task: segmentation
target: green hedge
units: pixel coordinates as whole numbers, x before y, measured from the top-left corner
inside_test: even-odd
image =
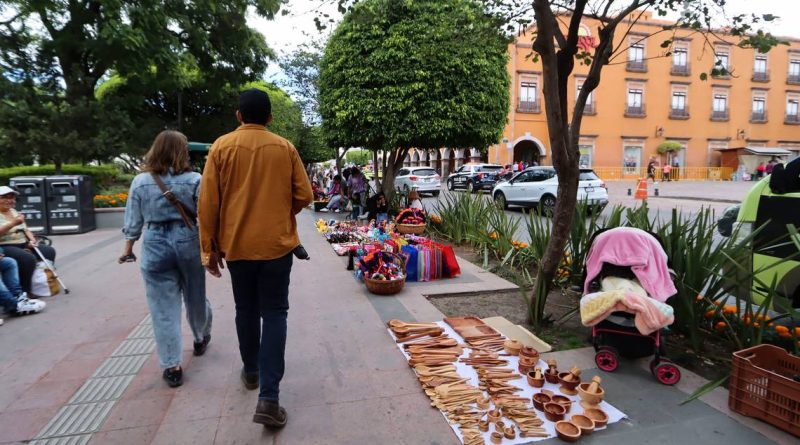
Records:
[[[67,164],[62,167],[63,174],[68,175],[87,175],[92,177],[95,187],[107,187],[114,183],[120,175],[118,168],[112,165],[90,166],[75,164]],[[7,185],[11,177],[22,176],[55,175],[55,165],[44,165],[42,166],[25,166],[4,168],[0,168],[0,185]]]

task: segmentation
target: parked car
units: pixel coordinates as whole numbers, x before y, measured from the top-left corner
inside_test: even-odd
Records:
[[[501,172],[504,170],[502,166],[494,164],[465,164],[447,178],[447,188],[451,191],[457,189],[464,189],[471,193],[480,190],[491,190],[499,180]]]
[[[793,225],[800,229],[800,179],[798,175],[800,168],[800,157],[786,165],[786,170],[779,169],[780,173],[773,171],[772,175],[761,180],[750,190],[741,204],[733,231],[737,237],[744,238],[758,228],[750,254],[752,270],[761,282],[769,285],[774,281],[778,292],[790,300],[791,306],[795,308],[800,307],[800,261],[797,256],[798,248],[795,242],[786,238],[789,233],[788,226]],[[764,299],[768,290],[758,283],[754,281],[751,286],[753,302],[760,304]],[[778,261],[782,262],[772,267],[767,267]]]
[[[429,193],[435,196],[439,195],[441,187],[441,180],[439,175],[433,168],[427,167],[405,167],[400,169],[394,183],[396,189],[406,191],[416,188],[419,193]]]
[[[554,167],[540,166],[538,167],[531,167],[517,174],[509,180],[498,183],[492,191],[492,197],[499,207],[506,208],[510,205],[525,207],[535,207],[541,204],[544,210],[551,211],[555,207],[558,190],[558,181]],[[588,204],[600,211],[608,204],[608,193],[605,183],[590,169],[580,169],[579,176],[578,201],[587,200]]]

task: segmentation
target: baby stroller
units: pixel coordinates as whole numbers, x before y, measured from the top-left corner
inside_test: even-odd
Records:
[[[609,277],[616,277],[628,280],[637,280],[643,276],[635,272],[630,263],[634,263],[651,255],[663,255],[661,260],[651,261],[650,266],[660,268],[662,285],[659,289],[661,295],[671,296],[675,291],[662,240],[654,233],[626,227],[600,230],[593,235],[589,242],[590,247],[584,266],[584,294],[600,292],[602,279]],[[648,335],[642,335],[634,322],[634,315],[627,312],[612,312],[598,323],[592,326],[592,341],[595,352],[595,362],[600,369],[607,372],[614,372],[619,365],[619,357],[634,358],[654,356],[650,363],[650,371],[659,382],[666,385],[674,385],[680,381],[681,373],[678,367],[665,356],[664,329],[658,329]],[[615,254],[605,250],[613,237],[627,237],[618,252],[625,252],[614,261]],[[650,297],[652,286],[641,284]],[[594,246],[601,235],[603,243]],[[652,275],[648,279],[647,284],[651,284]],[[655,241],[643,234],[649,234]]]

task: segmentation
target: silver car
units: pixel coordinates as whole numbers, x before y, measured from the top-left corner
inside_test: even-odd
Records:
[[[438,173],[432,167],[405,167],[400,169],[394,183],[397,190],[409,191],[415,188],[421,193],[429,193],[435,196],[439,196],[441,185],[441,179]]]

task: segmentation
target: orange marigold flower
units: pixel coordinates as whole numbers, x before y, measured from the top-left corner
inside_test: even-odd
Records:
[[[775,331],[779,333],[779,334],[784,333],[789,333],[790,331],[788,327],[781,325],[777,325],[779,326],[775,326]]]
[[[782,332],[778,333],[779,337],[784,338],[790,338],[793,336],[790,333],[786,332]]]
[[[761,326],[759,322],[754,322],[756,323],[753,323],[754,328],[760,329],[760,325]]]
[[[800,327],[795,327],[794,330],[795,337],[796,336],[800,337]]]
[[[723,321],[722,321],[715,323],[715,328],[719,331],[723,330],[726,326],[727,328],[727,323]]]
[[[714,310],[710,310],[705,313],[705,318],[710,319],[714,316],[715,312]]]
[[[735,314],[737,311],[737,307],[732,305],[725,305],[723,308],[723,312],[726,314]]]

